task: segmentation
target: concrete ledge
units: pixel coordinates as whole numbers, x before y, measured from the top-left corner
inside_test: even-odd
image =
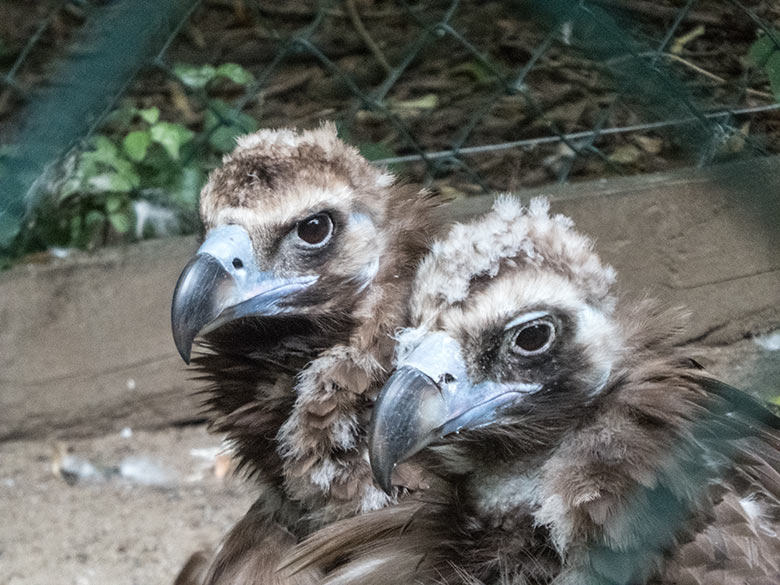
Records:
[[[169,326],[169,302],[179,272],[196,248],[195,238],[185,237],[105,250],[46,265],[27,264],[0,275],[0,439],[97,434],[129,426],[150,428],[189,422],[199,416],[195,388],[174,349]],[[556,187],[539,191],[549,196],[555,210],[573,217],[579,229],[595,237],[600,254],[618,270],[620,286],[627,294],[650,294],[668,303],[688,306],[693,315],[687,340],[721,344],[780,326],[780,160],[774,158],[703,170],[693,170]],[[454,202],[448,212],[458,220],[488,209],[493,198],[481,197]],[[536,193],[520,193],[525,200]]]

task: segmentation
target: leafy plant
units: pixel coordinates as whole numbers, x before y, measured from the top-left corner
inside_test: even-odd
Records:
[[[174,70],[181,82],[199,96],[204,107],[201,124],[192,129],[179,122],[163,120],[158,107],[139,108],[128,102],[110,114],[106,121],[104,133],[91,137],[83,148],[66,158],[60,165],[56,181],[43,187],[47,195],[10,250],[11,256],[53,247],[75,247],[90,249],[103,244],[194,230],[197,224],[197,201],[207,170],[216,164],[222,154],[233,149],[236,136],[257,130],[257,124],[252,118],[236,110],[230,103],[211,97],[210,92],[218,89],[221,81],[241,86],[253,82],[252,75],[237,64],[225,64],[218,67],[179,65]],[[0,174],[4,170],[0,156]]]
[[[780,30],[776,29],[772,29],[770,34],[765,34],[759,37],[751,46],[748,53],[748,58],[753,65],[761,69],[767,74],[772,92],[776,101],[780,102]]]
[[[175,66],[173,70],[181,82],[192,91],[198,93],[203,101],[207,106],[204,119],[204,128],[210,147],[219,152],[225,153],[231,151],[235,145],[235,137],[257,130],[256,120],[245,114],[236,111],[234,107],[225,101],[209,97],[209,90],[216,86],[222,81],[227,81],[240,86],[245,86],[254,82],[254,76],[238,65],[230,62],[216,67],[210,65],[196,66],[181,64]]]

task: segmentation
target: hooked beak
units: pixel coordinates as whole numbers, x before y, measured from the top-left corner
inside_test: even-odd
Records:
[[[521,402],[524,397],[539,390],[541,385],[520,383],[504,384],[487,380],[474,384],[469,380],[458,343],[444,333],[438,332],[429,335],[405,358],[384,386],[374,406],[368,437],[370,462],[375,479],[381,488],[390,495],[392,487],[391,475],[396,465],[415,454],[431,443],[463,430],[480,428],[495,423],[506,409]]]
[[[271,316],[291,312],[293,308],[290,303],[292,297],[310,286],[317,280],[316,276],[284,278],[257,269],[251,242],[248,233],[241,226],[229,225],[214,229],[195,255],[184,268],[177,282],[172,301],[171,314],[172,332],[177,349],[183,360],[189,364],[192,345],[197,335],[211,331],[233,320],[251,316]]]

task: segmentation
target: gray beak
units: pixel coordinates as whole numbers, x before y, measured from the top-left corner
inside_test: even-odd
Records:
[[[256,316],[272,316],[292,311],[291,299],[316,281],[316,276],[289,278],[280,278],[271,273],[258,270],[249,234],[241,226],[231,225],[218,228],[210,232],[205,242],[186,266],[179,277],[172,299],[171,316],[172,331],[177,350],[185,362],[189,364],[192,345],[197,335],[214,330],[228,322],[245,317]]]
[[[375,479],[384,492],[391,493],[392,485],[391,476],[396,465],[415,454],[431,443],[463,430],[480,428],[496,423],[506,409],[521,402],[525,396],[539,390],[540,385],[519,383],[503,384],[487,380],[474,384],[468,378],[459,345],[453,339],[445,334],[437,332],[426,336],[418,346],[405,358],[384,386],[374,406],[368,437],[370,462]]]

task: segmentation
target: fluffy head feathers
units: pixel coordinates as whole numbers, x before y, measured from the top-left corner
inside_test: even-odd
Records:
[[[614,304],[611,288],[615,280],[615,272],[610,266],[604,265],[594,251],[592,239],[574,231],[572,220],[562,215],[549,215],[549,201],[543,198],[534,198],[526,210],[516,198],[503,196],[497,199],[491,212],[471,222],[453,226],[447,237],[434,243],[429,254],[423,261],[418,270],[411,302],[413,317],[417,322],[429,321],[450,306],[462,303],[479,283],[495,278],[504,266],[514,271],[522,267],[552,270],[568,280],[584,294],[588,302],[601,309],[611,311]]]
[[[381,191],[393,184],[394,178],[390,173],[369,163],[357,150],[338,139],[335,124],[327,123],[315,130],[299,131],[292,129],[264,130],[239,138],[237,148],[223,158],[223,165],[212,173],[201,195],[200,210],[206,229],[221,223],[227,223],[256,215],[264,223],[283,223],[294,218],[301,209],[312,208],[325,204],[332,206],[342,204],[350,199],[352,193],[359,193],[366,212],[371,212],[375,221],[384,221],[384,212],[389,202]]]

